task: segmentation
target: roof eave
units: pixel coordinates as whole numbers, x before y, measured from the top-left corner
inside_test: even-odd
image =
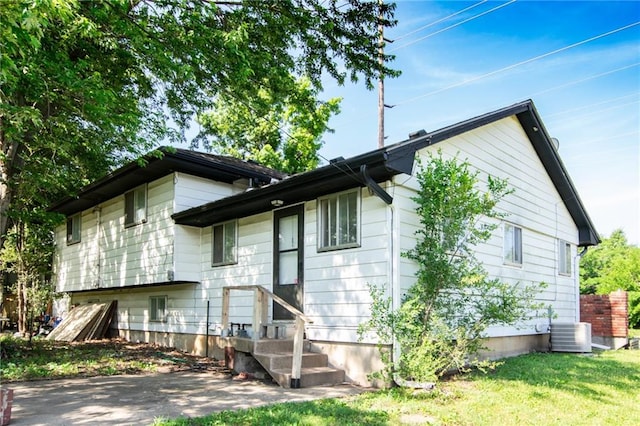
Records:
[[[526,110],[516,114],[516,116],[532,144],[545,169],[578,229],[579,237],[578,246],[583,247],[598,245],[601,241],[570,177],[545,127],[532,102],[528,102]]]
[[[175,172],[181,172],[200,177],[217,180],[228,184],[240,178],[255,179],[263,183],[268,182],[273,178],[279,179],[285,176],[275,170],[269,173],[238,165],[230,164],[212,159],[206,160],[180,150],[162,147],[158,149],[161,155],[147,154],[139,161],[131,162],[83,188],[76,196],[67,197],[51,205],[48,211],[71,215],[99,204],[138,186],[171,174]]]
[[[332,162],[328,165],[311,171],[292,176],[280,182],[251,190],[177,213],[171,216],[177,224],[202,227],[232,219],[266,212],[273,209],[272,200],[281,200],[285,206],[311,200],[323,195],[356,187],[366,187],[367,183],[362,175],[361,166],[366,165],[366,174],[376,182],[382,182],[397,174],[404,173],[411,174],[415,152],[411,147],[402,147],[394,150],[380,149],[349,159]]]

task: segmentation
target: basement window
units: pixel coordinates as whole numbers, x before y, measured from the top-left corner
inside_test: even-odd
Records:
[[[149,299],[149,320],[153,322],[162,322],[166,321],[167,313],[167,296],[151,296]]]

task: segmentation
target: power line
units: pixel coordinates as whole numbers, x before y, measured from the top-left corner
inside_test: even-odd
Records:
[[[401,36],[394,38],[394,41],[397,41],[419,32],[430,27],[447,20],[487,2],[489,0],[483,0],[473,5],[468,7],[467,7],[459,11],[440,19],[409,32]]]
[[[562,85],[557,86],[540,91],[529,96],[532,97],[552,91],[556,90],[573,85],[578,84],[608,75],[631,68],[638,66],[640,63],[635,63],[630,65],[629,65],[612,70],[604,72],[587,77],[569,82]]]
[[[616,29],[590,38],[541,55],[519,62],[485,74],[457,83],[445,87],[434,91],[405,100],[395,104],[396,106],[405,104],[454,88],[466,85],[468,84],[512,69],[547,57],[567,50],[590,42],[613,34],[622,31],[640,24],[640,21]]]
[[[491,13],[500,9],[516,2],[516,0],[511,0],[508,2],[500,5],[489,10],[473,16],[465,20],[459,22],[427,35],[397,47],[393,49],[390,49],[388,53],[391,53],[414,44],[421,41],[433,36],[441,33],[461,25],[485,15]]]
[[[594,110],[572,117],[573,119],[581,118],[603,113],[609,111],[621,108],[630,105],[637,104],[640,100],[637,99],[632,101],[620,104],[613,105],[599,110]],[[548,118],[567,113],[567,111],[558,113],[545,117]],[[549,122],[553,122],[554,120],[553,118],[550,120],[546,120]]]
[[[594,107],[610,103],[631,97],[638,97],[640,94],[640,92],[630,94],[613,98],[595,103],[590,104],[588,105],[584,105],[579,107],[566,110],[552,114],[545,115],[545,119],[575,112],[586,109],[590,110]],[[635,101],[628,103],[622,105],[627,105],[632,103],[636,103],[639,101],[635,99]]]

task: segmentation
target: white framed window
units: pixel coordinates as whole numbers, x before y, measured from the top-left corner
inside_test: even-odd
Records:
[[[162,322],[166,321],[167,313],[167,295],[161,296],[149,296],[149,320],[153,322]]]
[[[212,226],[212,238],[213,242],[212,251],[212,266],[217,266],[233,264],[237,263],[237,220],[230,221]]]
[[[319,198],[317,203],[318,207],[318,251],[332,250],[345,248],[358,247],[360,240],[359,234],[360,224],[360,190],[356,189],[324,197]]]
[[[66,227],[67,231],[66,232],[66,239],[67,245],[70,245],[78,243],[81,241],[81,213],[74,215],[67,218]]]
[[[558,240],[558,273],[562,275],[571,275],[571,263],[572,258],[571,253],[571,244],[567,242],[562,240]]]
[[[516,265],[522,265],[523,262],[522,257],[522,228],[516,226],[511,224],[505,223],[504,226],[503,259],[505,264]]]
[[[146,222],[147,208],[147,185],[145,184],[125,193],[125,227],[128,227],[140,224]]]

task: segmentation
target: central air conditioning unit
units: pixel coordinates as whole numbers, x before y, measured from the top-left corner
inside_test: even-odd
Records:
[[[557,352],[586,353],[592,351],[591,332],[591,324],[582,322],[580,323],[551,323],[551,352]]]

